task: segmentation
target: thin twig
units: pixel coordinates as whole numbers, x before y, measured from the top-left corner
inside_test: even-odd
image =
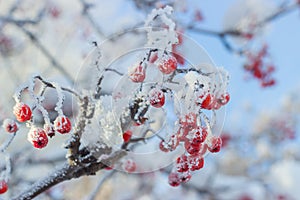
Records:
[[[39,80],[45,85],[47,86],[45,87],[56,88],[53,84],[47,81],[40,76],[38,75],[33,77]],[[63,87],[61,87],[62,90],[70,93],[77,97],[78,99],[82,99],[81,98],[80,94],[73,90],[69,88]]]
[[[22,26],[16,26],[24,33],[25,33],[28,37],[39,50],[45,55],[56,69],[64,75],[67,79],[71,81],[71,84],[74,84],[75,80],[73,78],[65,69],[51,54],[46,48],[40,41],[36,36],[36,35],[31,32]]]
[[[0,151],[3,152],[7,151],[6,150],[12,142],[16,135],[16,131],[14,134],[13,132],[13,135],[8,139],[6,143],[5,143],[0,147]]]

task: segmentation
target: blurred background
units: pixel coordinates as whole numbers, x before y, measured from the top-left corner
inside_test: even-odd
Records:
[[[207,51],[216,66],[222,66],[229,71],[230,77],[229,92],[232,98],[226,108],[226,116],[222,133],[223,145],[220,153],[207,156],[204,168],[194,174],[190,182],[175,188],[168,185],[167,178],[168,174],[162,170],[144,174],[135,175],[112,171],[102,171],[92,177],[85,177],[60,184],[41,195],[36,199],[137,199],[141,200],[154,199],[191,199],[254,200],[258,199],[299,200],[300,159],[299,122],[300,102],[299,61],[300,43],[300,2],[296,0],[227,0],[223,1],[213,0],[112,0],[108,1],[82,0],[71,1],[63,0],[36,1],[32,0],[14,0],[6,1],[0,0],[0,120],[11,117],[14,104],[13,93],[34,74],[39,74],[48,79],[59,83],[67,87],[73,87],[74,82],[83,84],[90,76],[79,74],[86,58],[94,48],[94,40],[99,45],[105,41],[107,45],[105,49],[107,55],[114,54],[122,49],[122,45],[140,42],[136,37],[120,37],[118,42],[106,40],[111,36],[133,28],[141,27],[152,9],[171,5],[174,9],[174,20],[177,25],[177,30],[186,36],[193,39]],[[8,199],[39,178],[54,170],[56,166],[64,161],[65,151],[61,146],[66,136],[55,138],[48,148],[39,151],[32,149],[26,141],[26,128],[24,128],[9,147],[8,152],[14,156],[23,166],[15,166],[9,185],[12,189],[0,198]],[[43,105],[50,110],[54,108],[56,99],[50,91]],[[73,115],[71,97],[67,97],[64,107],[66,114]],[[1,129],[0,136],[0,143],[4,143],[9,136]],[[0,159],[4,163],[4,154]]]

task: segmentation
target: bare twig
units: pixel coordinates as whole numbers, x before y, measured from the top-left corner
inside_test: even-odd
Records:
[[[31,32],[24,27],[22,26],[17,26],[24,34],[28,36],[28,37],[35,45],[49,60],[56,69],[64,75],[67,79],[71,81],[71,84],[74,84],[75,80],[73,78],[65,69],[51,54],[48,50],[40,41],[36,36],[36,35]]]
[[[236,53],[240,55],[244,53],[244,49],[236,49],[227,41],[227,37],[229,36],[242,37],[243,37],[248,34],[244,32],[239,30],[234,29],[230,30],[219,31],[202,28],[197,27],[192,24],[191,24],[187,26],[186,25],[186,29],[205,35],[214,37],[218,38],[226,49],[230,52]],[[278,10],[272,14],[261,21],[255,24],[256,27],[262,27],[269,23],[270,23],[291,12],[298,8],[300,6],[296,3],[295,3],[291,5],[282,4]]]
[[[6,152],[5,151],[9,146],[12,142],[16,135],[16,131],[14,134],[13,132],[13,135],[8,139],[6,143],[5,143],[0,147],[0,151],[2,152]]]
[[[56,88],[53,84],[47,81],[40,76],[38,75],[33,77],[41,81],[46,87],[55,88]],[[73,90],[69,88],[63,87],[61,87],[62,90],[68,92],[72,94],[78,98],[80,100],[81,98],[80,94]]]
[[[105,36],[101,29],[97,24],[90,13],[89,14],[89,10],[93,5],[88,3],[84,0],[80,0],[80,1],[82,5],[82,15],[86,17],[94,29],[98,34],[100,37],[105,38]]]

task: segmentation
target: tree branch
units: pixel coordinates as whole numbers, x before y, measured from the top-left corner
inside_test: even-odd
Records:
[[[59,169],[55,171],[50,175],[44,179],[35,183],[29,188],[25,191],[19,195],[11,199],[14,200],[28,200],[33,198],[37,196],[55,185],[65,181],[70,180],[74,178],[78,178],[82,176],[89,175],[95,175],[98,170],[104,169],[107,165],[103,163],[108,163],[113,164],[118,160],[127,154],[126,153],[126,152],[122,150],[113,153],[107,158],[100,161],[86,164],[71,165],[67,163],[65,164]]]

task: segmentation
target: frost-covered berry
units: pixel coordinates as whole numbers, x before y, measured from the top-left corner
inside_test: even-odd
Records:
[[[136,163],[131,159],[127,159],[123,164],[123,169],[127,172],[131,173],[135,171],[136,169]]]
[[[172,171],[169,175],[168,179],[168,183],[172,186],[175,187],[179,186],[181,181],[180,182],[180,178],[178,174],[179,173],[173,172]]]
[[[205,159],[201,158],[194,157],[189,160],[191,166],[190,170],[192,171],[201,170],[199,169],[203,168],[204,164],[204,160]]]
[[[28,134],[27,140],[36,148],[42,148],[46,147],[48,143],[48,139],[47,135],[43,129],[42,128],[38,128],[35,127],[31,128]]]
[[[126,143],[130,141],[132,135],[132,131],[130,130],[128,130],[124,132],[123,135],[123,141]]]
[[[154,107],[159,108],[163,106],[165,102],[165,96],[163,91],[155,88],[153,89],[149,92],[150,100],[150,105],[152,105]]]
[[[179,178],[180,182],[187,183],[191,178],[192,177],[190,172],[188,170],[187,172],[179,173]]]
[[[169,152],[170,151],[168,145],[165,141],[162,140],[159,144],[159,149],[164,152]]]
[[[197,145],[192,145],[192,143],[190,143],[187,139],[184,144],[186,151],[191,155],[197,155],[199,152],[201,148],[201,144],[200,143]]]
[[[216,153],[220,151],[222,144],[222,139],[219,137],[214,136],[211,140],[211,144],[209,145],[208,146],[208,150],[213,153]]]
[[[5,194],[3,193],[7,192],[8,188],[7,182],[4,180],[0,180],[0,194]]]
[[[210,110],[211,109],[212,109],[213,98],[211,94],[207,94],[204,98],[201,104],[201,108]],[[202,98],[203,98],[203,97],[199,97]]]
[[[44,130],[47,135],[51,138],[55,135],[55,129],[53,125],[51,124],[45,124],[44,126]]]
[[[204,142],[208,134],[208,133],[205,127],[196,127],[198,128],[194,130],[196,131],[194,132],[191,144],[194,146],[198,146],[199,144]]]
[[[189,169],[188,161],[188,157],[185,155],[181,155],[181,156],[177,158],[176,163],[177,172],[187,172]]]
[[[18,128],[18,125],[14,120],[10,119],[5,119],[3,122],[3,127],[6,131],[6,132],[10,133],[14,133],[17,132]]]
[[[72,127],[71,124],[71,123],[68,117],[64,116],[59,116],[55,119],[54,124],[54,126],[56,131],[62,134],[65,134],[70,132]]]
[[[22,103],[24,102],[19,102],[21,103],[18,103],[14,106],[13,111],[14,115],[15,115],[17,120],[20,122],[24,122],[31,119],[32,112],[30,108],[27,104]]]
[[[226,94],[222,94],[220,98],[218,99],[218,103],[222,105],[224,105],[228,103],[230,99],[230,97],[229,93],[224,93]]]
[[[145,80],[146,74],[146,70],[144,66],[140,65],[137,66],[137,67],[132,70],[133,71],[129,73],[129,77],[131,80],[131,81],[139,83],[139,82],[143,82]]]
[[[166,58],[163,58],[158,65],[158,69],[163,73],[166,74],[170,74],[174,72],[177,68],[177,61],[175,57],[171,56],[170,56]]]

